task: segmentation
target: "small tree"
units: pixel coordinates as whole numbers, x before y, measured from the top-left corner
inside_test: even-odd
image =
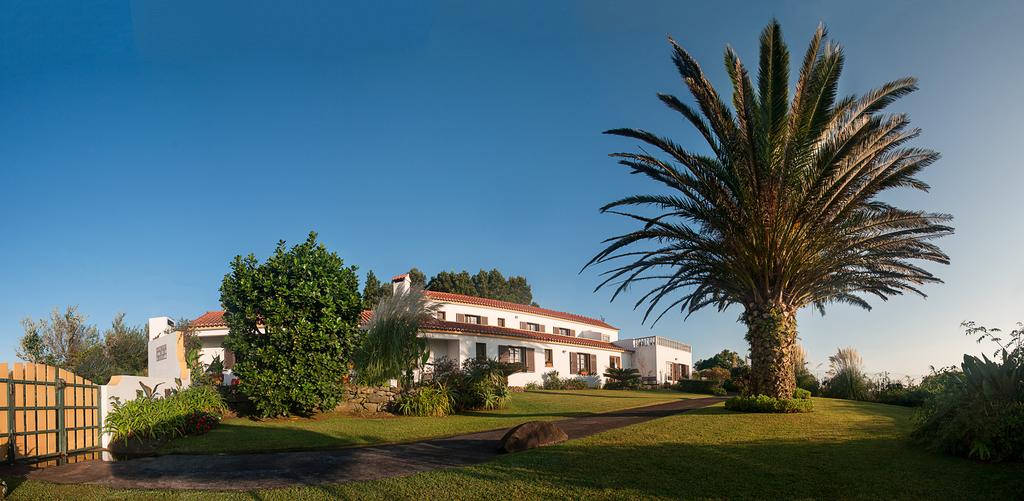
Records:
[[[745,360],[735,351],[725,349],[711,358],[700,360],[694,364],[694,369],[699,371],[716,367],[720,367],[726,369],[731,369],[737,367],[742,367],[747,365]]]
[[[73,368],[80,356],[99,342],[98,332],[95,326],[86,324],[87,317],[79,313],[77,305],[67,307],[63,313],[54,307],[48,320],[44,318],[35,321],[27,317],[21,321],[25,332],[17,352],[18,357],[29,362],[47,364],[69,369]]]
[[[265,416],[298,414],[303,415],[335,407],[341,398],[345,378],[360,337],[358,327],[361,304],[355,267],[345,267],[342,259],[316,241],[316,233],[311,232],[305,242],[288,249],[281,240],[273,255],[261,264],[251,253],[248,257],[236,256],[221,286],[221,300],[229,333],[224,344],[237,357],[233,371],[241,378],[240,390],[252,400],[258,412]]]
[[[437,311],[438,306],[430,302],[419,288],[414,288],[407,292],[383,298],[376,306],[372,317],[366,327],[361,348],[356,358],[356,365],[361,381],[368,384],[381,385],[392,379],[398,379],[404,387],[411,385],[414,370],[422,368],[427,362],[429,355],[426,339],[418,336],[421,324]]]

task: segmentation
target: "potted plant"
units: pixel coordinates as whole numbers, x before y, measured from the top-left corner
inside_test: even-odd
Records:
[[[213,384],[219,386],[223,384],[224,376],[224,367],[220,356],[216,355],[207,367],[207,373],[210,379]]]

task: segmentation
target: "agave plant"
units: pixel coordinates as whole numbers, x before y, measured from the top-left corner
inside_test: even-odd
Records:
[[[635,139],[661,151],[658,155],[644,151],[614,154],[621,164],[668,189],[659,193],[629,196],[607,204],[600,210],[637,220],[639,229],[606,240],[607,246],[586,265],[611,264],[600,287],[614,286],[613,299],[635,284],[654,284],[634,305],[647,305],[643,321],[656,320],[675,308],[688,315],[707,306],[742,308],[751,350],[753,392],[786,399],[794,391],[792,356],[797,334],[796,311],[810,305],[823,312],[829,303],[846,303],[870,309],[866,297],[886,298],[907,292],[923,295],[920,285],[941,281],[917,262],[948,263],[948,256],[929,240],[952,233],[946,214],[900,209],[878,198],[893,188],[929,189],[916,175],[940,156],[934,151],[907,146],[920,132],[910,127],[907,115],[882,113],[892,102],[918,88],[914,77],[893,80],[861,96],[836,97],[844,56],[839,46],[827,40],[826,30],[819,25],[806,51],[792,97],[789,92],[789,55],[779,24],[773,21],[762,32],[756,85],[735,51],[725,49],[725,66],[732,84],[732,107],[720,96],[695,60],[671,38],[673,61],[696,104],[695,108],[672,95],[658,94],[661,101],[695,128],[708,147],[707,153],[687,150],[672,140],[641,129],[612,129],[605,133]],[[654,209],[650,215],[636,208]]]

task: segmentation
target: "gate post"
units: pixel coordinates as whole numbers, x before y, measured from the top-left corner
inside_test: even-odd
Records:
[[[57,378],[56,383],[56,395],[58,442],[58,451],[59,455],[57,461],[59,465],[66,464],[67,458],[67,432],[65,419],[64,400],[64,390],[66,382],[62,378]]]
[[[14,401],[15,397],[15,393],[13,381],[13,377],[8,379],[7,389],[8,387],[8,393],[7,397],[8,401],[8,407],[7,411],[8,419],[8,463],[12,465],[15,464],[16,445],[15,422],[15,405]]]

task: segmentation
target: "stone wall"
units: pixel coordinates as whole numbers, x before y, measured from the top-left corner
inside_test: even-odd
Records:
[[[399,389],[396,387],[370,387],[349,385],[345,387],[344,399],[338,409],[351,412],[367,412],[371,413],[388,412],[392,411],[392,404],[399,394]]]

